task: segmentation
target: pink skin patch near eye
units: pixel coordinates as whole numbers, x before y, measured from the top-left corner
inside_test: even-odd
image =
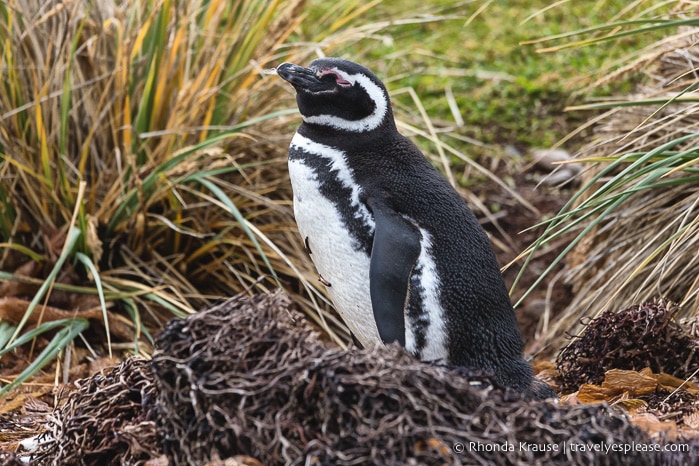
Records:
[[[352,84],[348,81],[343,78],[339,73],[333,70],[327,69],[321,69],[323,70],[319,70],[318,75],[320,77],[327,75],[334,75],[336,78],[336,83],[341,86],[346,87],[350,87]]]

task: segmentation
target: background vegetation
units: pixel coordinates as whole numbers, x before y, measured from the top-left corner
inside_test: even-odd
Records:
[[[611,68],[661,35],[630,35],[612,44],[599,44],[542,54],[543,46],[526,45],[525,42],[649,14],[647,10],[653,2],[629,2],[609,0],[586,2],[506,1],[422,2],[411,0],[407,2],[384,1],[372,11],[379,17],[400,15],[407,11],[423,18],[436,16],[441,20],[396,26],[390,29],[390,33],[352,46],[351,53],[366,53],[395,89],[413,88],[432,119],[458,128],[457,135],[470,137],[482,144],[513,145],[521,147],[549,147],[559,141],[584,115],[563,113],[566,105],[587,95],[598,95],[631,88],[628,81],[590,87],[604,68]],[[493,156],[492,150],[482,151],[478,145],[467,145],[470,154]],[[401,91],[396,96],[401,105],[415,105]]]
[[[306,63],[316,54],[340,55],[360,61],[376,71],[391,88],[402,131],[414,138],[454,183],[469,188],[489,177],[516,195],[509,175],[528,163],[526,149],[551,146],[583,120],[580,113],[564,113],[563,108],[587,95],[604,95],[629,89],[628,80],[589,87],[606,67],[611,67],[663,34],[655,31],[621,37],[617,41],[541,55],[537,47],[520,42],[626,19],[663,13],[650,2],[600,0],[595,2],[491,1],[442,2],[264,1],[123,2],[114,0],[58,2],[29,1],[0,3],[0,180],[0,277],[2,284],[0,347],[5,347],[2,365],[3,381],[17,383],[58,357],[47,377],[67,381],[72,367],[113,354],[150,352],[153,334],[173,315],[184,315],[231,294],[284,286],[304,311],[340,345],[348,336],[328,307],[293,224],[285,157],[286,145],[298,123],[291,90],[267,71],[283,61]],[[465,192],[484,214],[488,210],[478,196]],[[588,32],[589,38],[610,32]]]

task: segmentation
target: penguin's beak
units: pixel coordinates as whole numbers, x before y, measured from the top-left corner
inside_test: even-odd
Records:
[[[278,75],[288,82],[298,91],[307,91],[313,93],[327,91],[333,88],[334,83],[322,79],[315,70],[290,63],[281,63],[276,69]]]

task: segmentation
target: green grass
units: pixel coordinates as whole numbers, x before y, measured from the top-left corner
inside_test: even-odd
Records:
[[[573,103],[603,68],[656,39],[659,35],[631,36],[617,42],[542,54],[538,45],[521,45],[526,41],[605,24],[623,12],[629,2],[616,0],[600,0],[593,2],[563,2],[549,9],[551,2],[537,0],[521,1],[432,1],[427,3],[416,0],[400,1],[387,0],[369,12],[373,21],[399,14],[415,17],[429,13],[446,19],[416,24],[393,26],[370,38],[340,49],[347,58],[360,57],[371,62],[379,75],[386,78],[391,89],[413,87],[430,117],[447,125],[457,124],[445,95],[445,90],[450,89],[464,124],[456,132],[490,145],[512,145],[522,148],[552,146],[588,116],[580,113],[564,114],[564,108]],[[629,81],[594,88],[594,92],[602,95],[629,88]],[[415,106],[407,94],[394,96],[395,105],[409,109]],[[463,147],[477,156],[494,153],[473,147]],[[643,5],[622,15],[627,16],[643,10]]]

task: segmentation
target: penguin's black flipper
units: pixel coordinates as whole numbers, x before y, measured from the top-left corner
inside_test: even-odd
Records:
[[[374,317],[380,337],[387,344],[397,340],[401,346],[405,346],[405,318],[404,311],[408,296],[410,277],[421,250],[420,234],[416,227],[410,223],[399,214],[384,204],[381,200],[369,198],[367,203],[374,216],[375,224],[375,231],[370,262],[370,293]]]

